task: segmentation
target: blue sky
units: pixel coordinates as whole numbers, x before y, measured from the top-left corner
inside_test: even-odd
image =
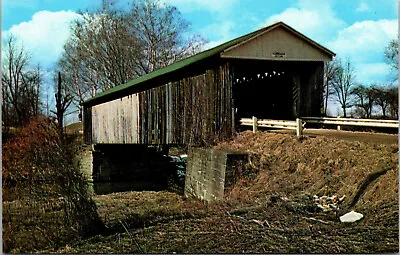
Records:
[[[383,50],[391,39],[397,39],[398,29],[398,0],[392,0],[161,0],[177,7],[183,17],[192,24],[190,33],[198,33],[205,37],[209,42],[206,47],[212,47],[277,21],[283,21],[302,33],[333,51],[342,59],[349,59],[355,67],[358,82],[368,85],[372,83],[388,83],[391,79],[389,67],[384,62]],[[2,0],[2,37],[11,33],[22,40],[25,48],[32,52],[32,62],[41,64],[49,70],[57,60],[62,51],[62,45],[68,37],[70,21],[79,17],[78,10],[92,9],[100,5],[101,0]],[[120,4],[124,4],[124,0],[119,0]]]

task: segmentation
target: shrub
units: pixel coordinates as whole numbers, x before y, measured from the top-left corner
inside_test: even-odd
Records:
[[[17,131],[14,137],[6,142],[3,147],[3,252],[33,252],[52,246],[60,246],[72,238],[86,235],[98,230],[102,225],[98,217],[96,206],[90,197],[87,182],[80,170],[78,161],[75,155],[76,149],[74,142],[61,139],[57,131],[55,122],[41,117],[31,122],[25,127]]]

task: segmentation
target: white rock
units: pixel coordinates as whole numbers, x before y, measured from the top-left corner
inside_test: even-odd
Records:
[[[340,217],[340,221],[343,222],[354,222],[359,220],[363,218],[363,214],[355,212],[356,211],[352,211],[348,213],[347,213]]]

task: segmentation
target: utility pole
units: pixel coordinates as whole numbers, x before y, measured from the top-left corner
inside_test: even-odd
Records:
[[[57,115],[56,116],[58,124],[58,130],[61,137],[62,139],[63,137],[63,119],[66,111],[72,102],[72,96],[68,94],[63,95],[62,90],[62,85],[61,74],[62,73],[58,72],[58,79],[57,90],[55,94],[56,104],[56,109],[55,113],[53,110],[53,113]]]

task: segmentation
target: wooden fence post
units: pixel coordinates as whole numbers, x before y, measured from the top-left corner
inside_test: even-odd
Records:
[[[298,137],[302,136],[303,131],[302,120],[300,118],[296,118],[296,134]]]
[[[257,131],[257,125],[258,127],[257,119],[254,115],[252,118],[253,124],[253,133],[256,133]]]
[[[340,131],[342,130],[341,125],[337,125],[337,130]],[[340,116],[336,117],[339,118],[340,118]]]

